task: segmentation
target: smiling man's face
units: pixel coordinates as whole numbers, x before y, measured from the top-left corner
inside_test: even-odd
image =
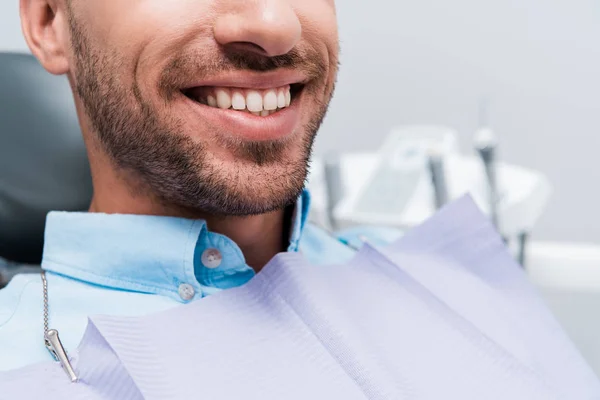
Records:
[[[165,205],[220,215],[249,215],[269,212],[294,202],[303,187],[314,137],[324,117],[333,92],[337,72],[338,54],[337,26],[333,0],[110,0],[95,1],[71,0],[65,3],[65,20],[71,45],[68,56],[69,73],[86,139],[108,156],[115,168],[134,182],[137,191],[146,191]]]

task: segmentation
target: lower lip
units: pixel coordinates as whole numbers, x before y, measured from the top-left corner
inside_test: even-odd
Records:
[[[300,122],[300,101],[302,97],[301,93],[294,98],[290,106],[265,117],[260,116],[256,116],[245,111],[238,111],[230,109],[221,109],[204,105],[184,96],[188,103],[197,114],[205,121],[213,124],[237,137],[250,141],[269,141],[282,139],[292,134],[297,128]]]

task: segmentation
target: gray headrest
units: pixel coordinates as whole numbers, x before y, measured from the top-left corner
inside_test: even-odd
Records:
[[[89,206],[92,190],[88,161],[78,123],[71,91],[66,78],[54,76],[45,71],[31,54],[0,53],[0,256],[17,262],[38,263],[41,258],[46,213],[52,210],[84,210]]]

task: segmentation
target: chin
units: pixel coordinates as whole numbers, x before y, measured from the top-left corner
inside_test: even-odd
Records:
[[[222,189],[229,201],[239,203],[241,209],[252,209],[244,214],[258,214],[273,211],[284,207],[297,200],[304,187],[308,169],[308,163],[296,153],[294,158],[288,153],[281,153],[282,158],[278,160],[270,160],[264,163],[258,163],[254,160],[242,160],[236,157],[232,160],[211,162],[212,179],[221,182]],[[244,202],[245,208],[240,205]]]

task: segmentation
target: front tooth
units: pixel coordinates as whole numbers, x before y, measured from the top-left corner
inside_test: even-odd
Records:
[[[249,111],[254,112],[259,112],[263,111],[263,99],[262,95],[258,92],[257,91],[249,90],[247,93],[245,101],[247,107]]]
[[[263,117],[269,116],[272,113],[268,110],[264,110],[259,114]]]
[[[254,112],[250,111],[250,113],[256,116],[261,116],[261,112]]]
[[[228,109],[230,108],[232,104],[232,100],[229,91],[224,89],[217,89],[216,92],[216,96],[217,106],[221,109]]]
[[[282,89],[278,91],[277,102],[279,103],[277,104],[278,108],[284,108],[286,105],[286,100],[285,93],[283,89]]]
[[[207,102],[209,106],[213,107],[217,107],[218,104],[216,99],[212,95],[208,95],[207,98]]]
[[[231,96],[231,101],[232,107],[236,110],[242,110],[246,109],[246,101],[244,96],[242,92],[238,91],[233,91],[232,98]]]
[[[291,94],[290,89],[287,89],[285,93],[285,97],[286,107],[289,107],[291,104]]]
[[[278,106],[278,99],[277,92],[274,90],[270,90],[265,93],[263,104],[264,110],[276,110]]]

